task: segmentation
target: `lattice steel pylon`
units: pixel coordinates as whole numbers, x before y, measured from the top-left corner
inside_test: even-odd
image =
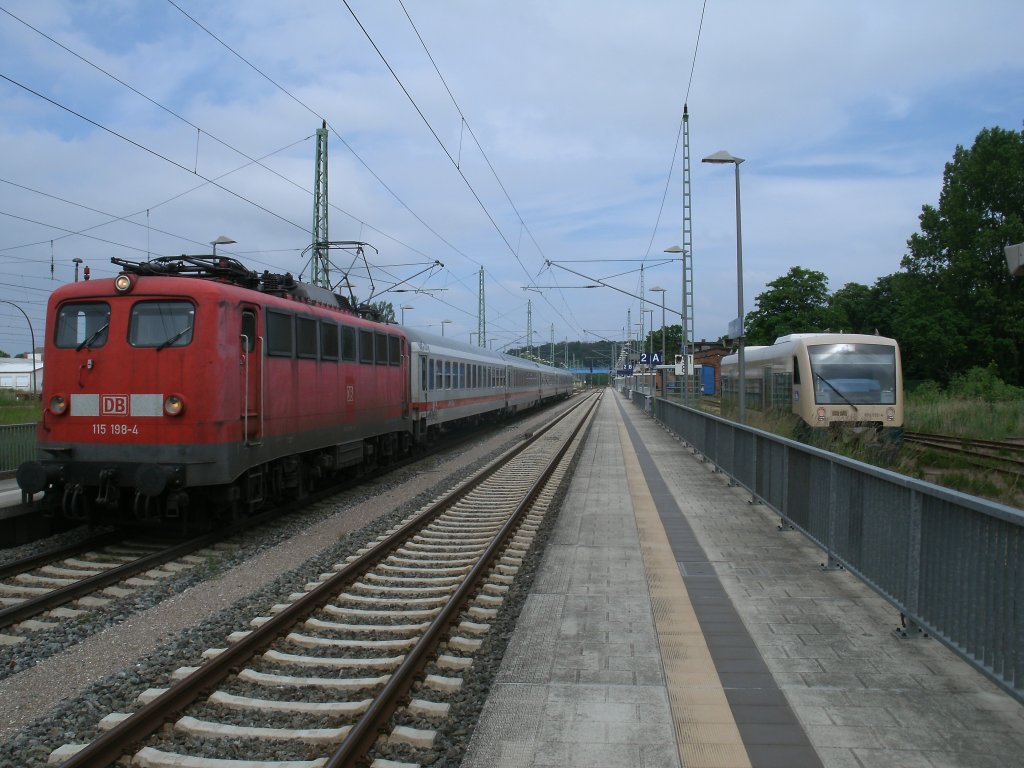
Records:
[[[681,351],[685,364],[688,360],[688,356],[692,351],[694,329],[693,318],[692,242],[691,197],[691,175],[688,106],[684,104],[682,128],[683,134],[682,181],[682,282]],[[691,393],[692,370],[686,369],[684,398],[689,400]]]
[[[316,130],[316,147],[314,185],[314,198],[311,275],[311,283],[331,290],[329,271],[328,198],[328,132],[325,119],[321,129]]]
[[[486,314],[485,291],[485,272],[483,267],[479,268],[479,284],[478,323],[478,346],[486,348],[487,344],[486,335]]]

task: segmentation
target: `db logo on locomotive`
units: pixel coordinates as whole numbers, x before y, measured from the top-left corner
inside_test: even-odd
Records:
[[[130,399],[128,395],[102,395],[100,398],[100,415],[117,416],[129,416]]]

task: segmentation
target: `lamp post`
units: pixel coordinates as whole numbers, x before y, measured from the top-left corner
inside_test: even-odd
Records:
[[[216,249],[217,245],[233,244],[238,242],[228,237],[222,235],[210,243],[213,248],[213,256],[216,257]]]
[[[647,370],[649,376],[651,367],[653,355],[653,321],[654,309],[641,309],[642,321],[641,325],[643,326],[644,315],[650,314],[651,318],[650,326],[651,330],[649,332],[646,340],[647,344]],[[648,394],[653,395],[653,379],[649,385],[645,380],[645,386],[648,390]],[[645,340],[641,339],[641,345]]]
[[[662,321],[661,327],[662,335],[661,365],[664,366],[666,362],[666,346],[665,305],[665,295],[666,289],[662,287],[656,286],[648,290],[661,293]],[[667,392],[665,377],[665,369],[662,367],[662,397],[666,396]]]
[[[7,300],[0,300],[0,303],[8,304],[14,307],[23,314],[29,327],[31,343],[30,360],[32,379],[32,390],[34,396],[37,392],[37,387],[35,357],[35,348],[34,331],[30,320],[27,314],[19,305]]]
[[[405,304],[400,305],[401,315],[401,323],[403,326],[405,325],[404,320],[404,314],[406,310],[410,310],[414,309],[414,306]]]
[[[745,401],[746,391],[745,368],[744,339],[745,334],[744,321],[743,288],[741,219],[740,177],[739,168],[744,159],[733,156],[726,151],[722,150],[703,158],[702,162],[716,164],[733,164],[735,171],[735,190],[737,261],[737,306],[738,316],[735,322],[738,341],[738,373],[739,377],[738,390],[739,405],[738,420],[739,424],[745,424]]]
[[[75,277],[74,281],[77,283],[79,280],[79,265],[83,263],[83,259],[76,257],[72,259],[75,266]]]
[[[689,386],[690,374],[688,361],[689,341],[689,317],[690,309],[687,296],[688,270],[688,264],[687,260],[689,255],[685,249],[677,245],[673,245],[662,252],[673,254],[680,254],[680,259],[682,263],[681,336],[680,350],[684,360],[684,379],[680,382],[681,393],[684,403],[689,403]],[[685,382],[685,389],[682,387]]]
[[[441,325],[442,337],[446,336],[445,335],[445,325],[453,323],[453,321],[449,320],[443,320],[441,321]]]

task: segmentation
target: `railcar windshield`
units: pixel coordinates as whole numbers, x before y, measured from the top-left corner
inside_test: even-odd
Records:
[[[157,350],[172,346],[179,347],[190,344],[193,333],[195,309],[193,303],[186,301],[149,301],[136,303],[132,308],[129,326],[129,343],[136,347],[155,347]]]
[[[76,302],[64,304],[58,309],[54,344],[59,348],[74,348],[79,349],[83,347],[94,348],[101,347],[107,342],[110,317],[110,305],[105,302]]]
[[[896,361],[895,348],[887,345],[840,343],[808,346],[816,404],[896,404]]]

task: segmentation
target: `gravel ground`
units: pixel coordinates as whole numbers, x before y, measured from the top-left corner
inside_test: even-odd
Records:
[[[0,674],[8,675],[0,683],[0,768],[43,766],[51,750],[64,743],[85,741],[95,736],[97,721],[110,712],[134,710],[136,696],[147,687],[164,686],[176,667],[197,664],[204,650],[224,645],[227,634],[248,628],[249,621],[292,591],[302,591],[303,585],[483,464],[550,415],[551,411],[508,426],[455,456],[436,457],[342,493],[308,510],[241,538],[206,567],[187,572],[172,583],[137,593],[79,621],[64,622],[60,630],[44,632],[27,642],[0,650]],[[466,743],[529,585],[516,585],[485,644],[491,649],[488,659],[475,664],[462,691],[451,702],[462,715],[445,733],[429,759],[438,765],[456,765]],[[530,555],[529,580],[547,535],[540,536]]]

